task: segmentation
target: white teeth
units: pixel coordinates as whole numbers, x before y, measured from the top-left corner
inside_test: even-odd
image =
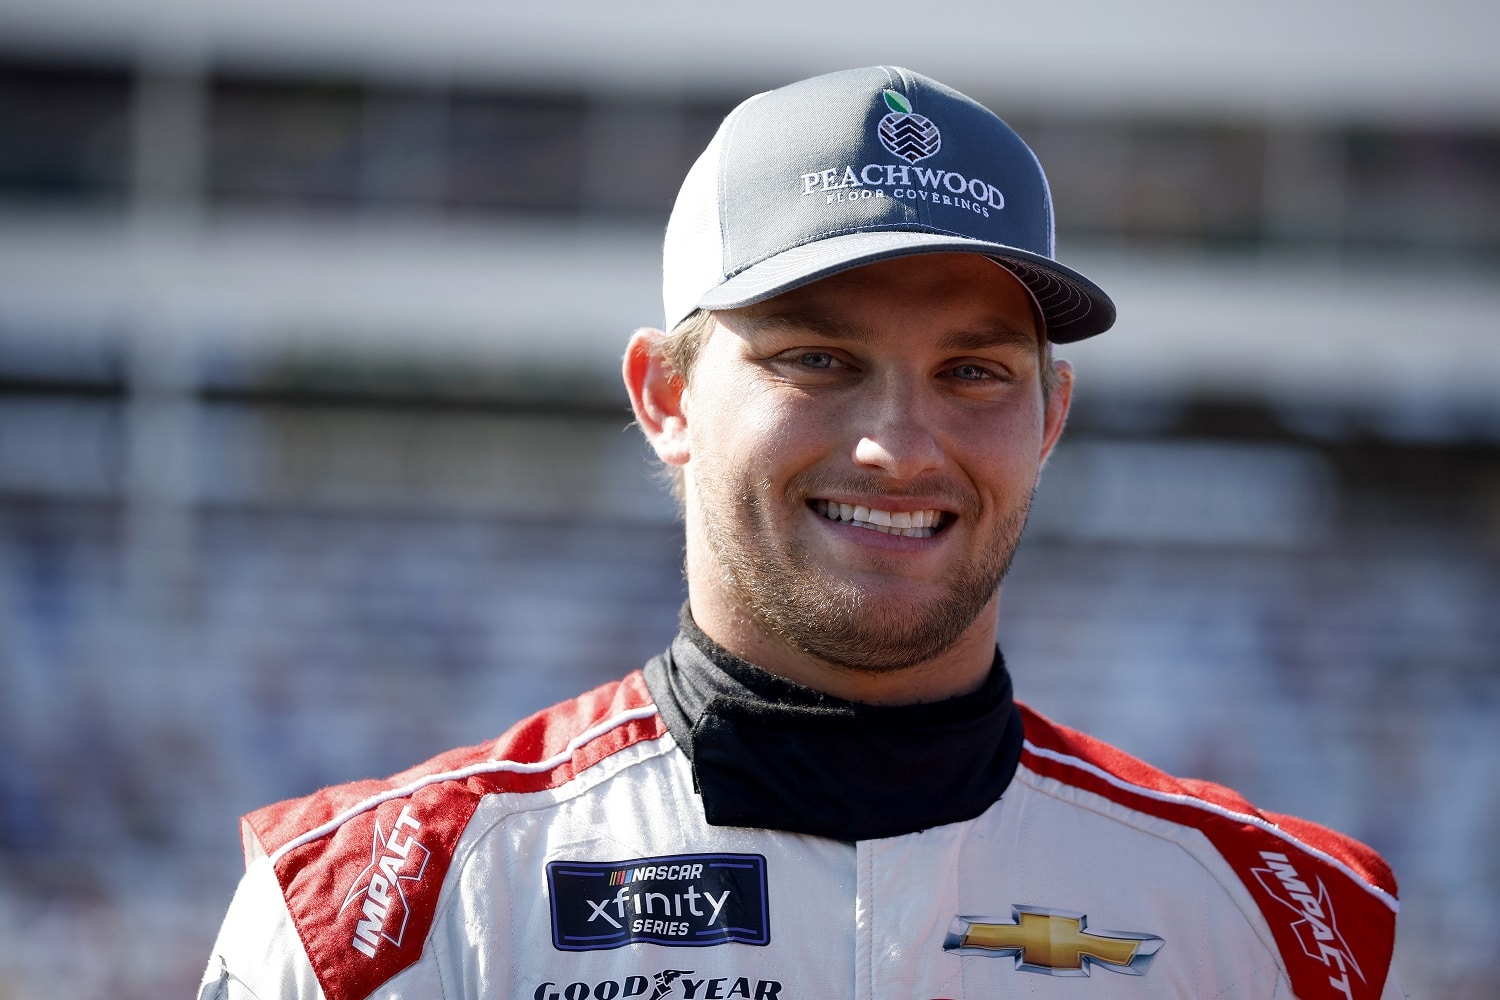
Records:
[[[937,510],[925,510],[906,512],[892,512],[860,505],[853,505],[827,500],[818,500],[812,506],[822,516],[858,527],[906,537],[931,537],[944,516]]]

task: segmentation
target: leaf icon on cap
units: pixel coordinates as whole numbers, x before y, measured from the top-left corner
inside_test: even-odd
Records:
[[[878,140],[887,151],[911,164],[936,154],[941,147],[942,137],[937,125],[925,117],[913,112],[911,102],[903,95],[887,88],[883,92],[885,103],[891,110],[877,124]]]

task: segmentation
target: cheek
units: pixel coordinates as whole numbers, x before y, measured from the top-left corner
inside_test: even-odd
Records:
[[[745,478],[774,477],[774,469],[808,449],[813,443],[808,428],[818,425],[773,391],[760,387],[738,385],[724,390],[698,410],[697,419],[688,423],[695,455],[736,470]]]
[[[991,422],[971,421],[956,434],[955,455],[968,457],[959,459],[972,478],[999,494],[1008,495],[1019,489],[1030,490],[1038,476],[1043,438],[1040,421],[1027,414],[1017,414],[1006,419]]]

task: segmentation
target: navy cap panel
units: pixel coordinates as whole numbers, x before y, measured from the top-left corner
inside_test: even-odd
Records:
[[[930,196],[920,203],[928,208],[934,228],[1051,257],[1054,250],[1050,195],[1040,163],[1022,139],[995,114],[959,92],[928,78],[913,74],[913,112],[929,107],[928,117],[943,131],[943,145],[936,154],[913,165],[912,174],[919,191],[926,190]],[[935,181],[917,171],[918,166],[943,173],[941,180]]]
[[[1052,248],[1045,179],[1028,147],[989,111],[952,90],[920,76],[873,68],[832,74],[769,92],[743,109],[726,138],[719,189],[725,235],[724,274],[733,275],[788,248],[847,232],[904,230],[953,234],[1050,256]]]
[[[874,189],[859,181],[858,169],[870,160],[872,126],[879,116],[870,101],[850,101],[848,76],[868,76],[879,71],[857,70],[803,81],[762,96],[738,115],[721,154],[722,171],[719,193],[725,234],[724,273],[729,276],[782,250],[834,233],[864,228],[918,227],[921,223],[914,208],[889,197],[876,197]],[[861,90],[882,91],[886,78],[880,73],[877,80],[862,83]],[[828,212],[827,197],[843,195],[834,212]],[[844,168],[852,168],[854,185]]]

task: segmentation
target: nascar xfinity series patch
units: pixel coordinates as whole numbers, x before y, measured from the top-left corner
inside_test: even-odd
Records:
[[[766,864],[762,855],[726,854],[686,854],[613,862],[554,861],[546,864],[554,947],[564,951],[605,950],[639,942],[680,947],[702,947],[734,942],[757,945],[770,943]]]

